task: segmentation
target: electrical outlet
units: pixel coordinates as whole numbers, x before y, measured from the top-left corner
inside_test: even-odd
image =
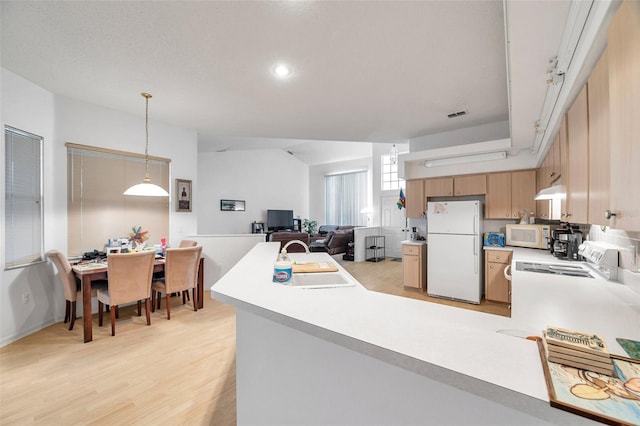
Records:
[[[24,305],[25,304],[29,304],[31,301],[31,294],[28,292],[24,293],[23,293],[22,297]]]

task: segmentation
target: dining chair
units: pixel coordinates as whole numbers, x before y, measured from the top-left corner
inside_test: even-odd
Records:
[[[189,247],[193,247],[197,246],[197,241],[191,240],[181,240],[179,247],[182,248]],[[186,302],[186,300],[190,300],[190,299],[188,291],[184,291],[182,292],[183,304],[187,303]]]
[[[54,264],[59,274],[60,280],[63,286],[66,303],[65,312],[64,323],[70,322],[69,330],[73,330],[76,318],[76,305],[78,297],[82,298],[82,293],[80,283],[75,275],[67,258],[63,253],[57,250],[48,250],[45,254],[48,259]],[[96,297],[98,289],[107,290],[107,280],[97,280],[92,282],[91,286],[92,290],[92,296]]]
[[[180,245],[179,243],[179,248],[192,247],[193,247],[197,246],[197,242],[193,240],[181,240]]]
[[[155,298],[158,293],[158,302],[160,302],[161,293],[166,294],[167,319],[170,319],[171,299],[171,294],[185,291],[192,290],[194,311],[197,311],[198,302],[196,290],[196,282],[198,271],[199,263],[202,251],[202,246],[191,247],[167,249],[165,260],[165,275],[163,279],[159,280],[154,280],[151,287],[152,293],[152,308],[155,312]],[[160,303],[158,303],[158,308],[160,307]]]
[[[150,325],[150,298],[151,286],[155,257],[155,251],[143,251],[133,253],[111,254],[108,259],[108,290],[98,290],[97,294],[99,305],[99,327],[103,322],[103,305],[107,304],[114,308],[110,310],[112,336],[115,336],[115,325],[117,308],[121,303],[138,302],[138,307],[140,307],[140,301],[144,300],[146,304],[146,315],[147,325]],[[140,308],[137,314],[141,315]]]

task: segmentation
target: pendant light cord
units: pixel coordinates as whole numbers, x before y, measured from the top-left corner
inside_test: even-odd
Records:
[[[146,100],[146,104],[145,127],[145,181],[149,180],[148,164],[149,160],[148,155],[148,144],[149,134],[148,129],[149,113],[149,109],[148,105],[149,103],[149,99],[153,96],[148,93],[140,93]]]

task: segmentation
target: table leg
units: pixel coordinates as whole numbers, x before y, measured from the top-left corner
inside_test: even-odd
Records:
[[[90,274],[85,274],[82,278],[83,306],[83,313],[84,335],[84,343],[92,341],[92,320],[91,299],[92,301],[91,292],[91,278]]]
[[[199,264],[197,282],[197,297],[198,309],[203,309],[204,305],[203,297],[204,293],[204,258],[201,258]],[[193,302],[196,303],[196,301]]]

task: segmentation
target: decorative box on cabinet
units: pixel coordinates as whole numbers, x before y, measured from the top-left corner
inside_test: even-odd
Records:
[[[366,253],[365,257],[367,261],[377,262],[385,259],[385,236],[365,236],[365,243]]]
[[[403,275],[403,283],[405,287],[426,290],[426,269],[427,263],[426,248],[426,244],[402,244],[402,251]]]
[[[511,304],[511,282],[505,278],[504,273],[505,268],[511,263],[512,252],[507,250],[485,250],[485,299],[489,301]]]

